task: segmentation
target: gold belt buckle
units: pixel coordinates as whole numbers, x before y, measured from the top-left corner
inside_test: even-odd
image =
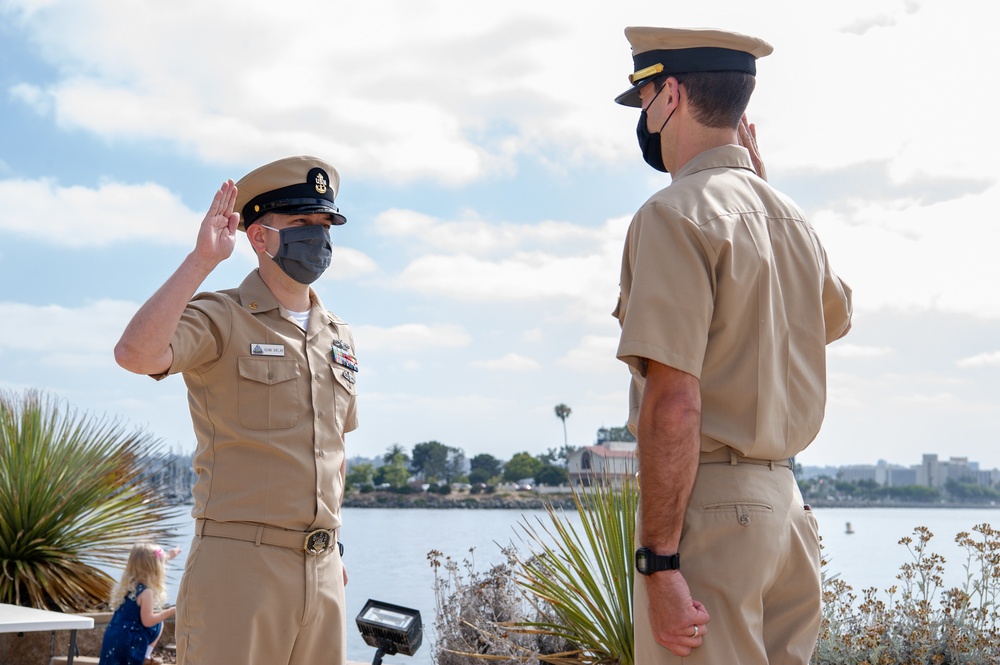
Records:
[[[304,543],[304,550],[311,555],[318,556],[325,553],[332,548],[334,540],[334,533],[332,530],[318,529],[307,534]]]

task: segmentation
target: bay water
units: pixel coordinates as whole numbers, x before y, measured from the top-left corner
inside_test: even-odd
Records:
[[[480,573],[505,560],[501,547],[513,544],[522,552],[528,551],[520,524],[550,523],[545,510],[407,509],[376,509],[344,508],[342,535],[349,581],[347,588],[348,660],[370,662],[376,651],[365,644],[353,620],[369,598],[419,610],[424,626],[423,644],[413,657],[395,655],[385,659],[394,664],[432,665],[435,614],[434,575],[426,554],[435,549],[461,564],[468,559]],[[926,526],[934,535],[927,549],[946,558],[944,579],[947,588],[965,582],[965,552],[954,543],[955,535],[981,523],[991,523],[1000,513],[988,508],[815,508],[823,540],[827,575],[838,575],[858,592],[872,586],[883,591],[895,583],[901,565],[914,561],[899,539],[913,535],[914,527]],[[170,568],[168,596],[173,603],[194,529],[188,507],[178,507],[175,518],[177,536],[167,546],[180,545],[183,551]],[[579,516],[573,511],[566,511],[567,518],[579,526]]]

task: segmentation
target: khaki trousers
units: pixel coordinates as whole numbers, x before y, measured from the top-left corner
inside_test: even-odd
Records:
[[[695,600],[702,602],[710,616],[707,634],[702,645],[685,658],[677,657],[654,641],[649,624],[645,577],[636,573],[634,591],[635,665],[806,665],[814,649],[821,621],[820,554],[818,530],[815,515],[804,505],[796,482],[789,467],[746,464],[704,463],[699,466],[680,541],[681,570]],[[637,534],[637,544],[641,544],[641,534]]]
[[[343,665],[346,661],[346,624],[342,561],[336,550],[320,556],[311,556],[300,550],[208,536],[194,536],[177,598],[176,635],[179,665],[220,665],[228,663],[244,665]]]

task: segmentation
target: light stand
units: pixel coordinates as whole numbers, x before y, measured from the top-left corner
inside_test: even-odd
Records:
[[[369,599],[357,617],[356,622],[366,644],[378,648],[372,665],[381,665],[383,656],[400,654],[412,656],[418,649],[422,641],[422,623],[419,611],[379,601]]]

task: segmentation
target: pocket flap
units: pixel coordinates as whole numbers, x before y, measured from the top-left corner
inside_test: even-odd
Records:
[[[255,357],[240,357],[238,361],[240,377],[267,385],[272,385],[294,379],[299,375],[299,369],[297,364],[294,360],[277,358]]]

